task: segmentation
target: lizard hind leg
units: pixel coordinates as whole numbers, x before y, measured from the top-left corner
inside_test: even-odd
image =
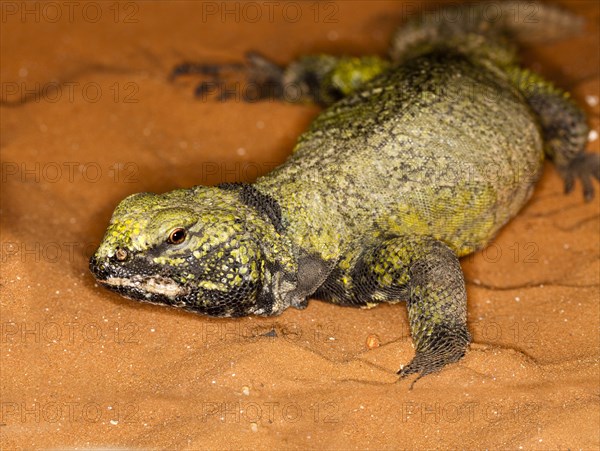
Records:
[[[588,129],[585,116],[583,112],[568,95],[534,89],[528,100],[531,107],[538,115],[543,135],[546,154],[551,158],[564,181],[565,193],[572,192],[576,180],[580,180],[583,188],[584,199],[589,202],[594,198],[594,189],[592,178],[600,181],[600,159],[598,154],[586,153],[585,148],[587,143]]]
[[[354,57],[319,54],[303,56],[284,67],[277,64],[257,52],[246,52],[244,63],[215,64],[186,62],[176,66],[171,72],[170,81],[185,75],[198,75],[208,78],[198,85],[195,92],[196,96],[204,98],[209,94],[216,92],[218,101],[228,100],[235,96],[247,102],[267,99],[273,99],[293,103],[313,103],[322,106],[328,106],[357,90],[367,82],[389,68],[390,62],[377,56]],[[238,78],[237,84],[228,83],[228,79]]]
[[[561,172],[565,185],[565,193],[571,192],[573,188],[576,179],[581,180],[585,200],[589,202],[594,198],[594,190],[592,178],[600,181],[600,155],[592,153],[580,153],[572,159],[566,167]]]
[[[215,92],[217,100],[224,101],[236,97],[248,102],[270,98],[280,100],[283,96],[283,83],[284,69],[259,53],[255,52],[246,52],[244,63],[225,63],[221,64],[184,62],[174,67],[168,79],[172,81],[179,77],[187,75],[198,75],[208,78],[199,83],[195,90],[195,97],[203,98]],[[230,83],[231,78],[238,78],[238,82]]]
[[[585,200],[590,201],[594,196],[593,178],[600,181],[600,155],[585,152],[589,130],[584,112],[573,100],[568,94],[529,70],[511,66],[507,71],[510,79],[523,95],[531,108],[537,115],[543,137],[545,153],[553,162],[564,181],[565,193],[571,192],[577,178],[581,181]]]

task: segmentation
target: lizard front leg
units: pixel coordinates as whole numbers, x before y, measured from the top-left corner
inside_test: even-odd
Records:
[[[438,371],[446,365],[457,361],[464,355],[470,341],[470,335],[467,329],[466,290],[462,271],[456,254],[444,243],[429,237],[398,236],[387,239],[380,243],[348,256],[348,264],[342,264],[314,295],[318,298],[343,305],[369,307],[377,303],[407,300],[410,329],[415,346],[416,353],[412,361],[397,372],[402,378],[414,374],[419,374],[413,383],[425,375]]]
[[[416,353],[412,361],[397,372],[402,378],[418,372],[417,380],[423,376],[440,370],[443,366],[457,361],[463,356],[470,341],[470,335],[467,328],[466,290],[462,271],[456,254],[442,242],[431,240],[424,240],[420,255],[416,255],[410,265],[409,274],[409,298],[407,302],[411,334],[415,343]]]

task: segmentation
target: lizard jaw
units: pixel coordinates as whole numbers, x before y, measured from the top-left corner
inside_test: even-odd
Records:
[[[135,275],[131,278],[109,277],[103,280],[98,281],[109,288],[119,290],[119,288],[129,289],[133,289],[138,292],[142,292],[147,299],[157,295],[165,297],[172,300],[185,295],[189,294],[189,288],[178,284],[172,279],[164,276],[147,276]]]

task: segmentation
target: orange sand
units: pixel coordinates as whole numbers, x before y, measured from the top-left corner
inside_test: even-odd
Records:
[[[502,232],[490,248],[464,260],[469,299],[469,322],[475,341],[465,359],[440,373],[423,379],[409,392],[410,381],[396,382],[395,371],[413,355],[404,305],[384,306],[365,312],[312,301],[306,311],[289,310],[279,317],[218,320],[129,301],[96,286],[87,269],[87,259],[100,240],[116,202],[131,193],[229,181],[250,181],[286,159],[297,137],[318,112],[318,108],[269,102],[254,103],[199,101],[192,97],[194,79],[167,82],[168,70],[183,60],[236,61],[250,48],[284,63],[305,52],[384,53],[393,29],[420,2],[283,3],[271,6],[189,2],[174,3],[52,2],[44,4],[1,2],[2,155],[1,240],[1,449],[400,449],[404,448],[599,449],[599,201],[584,205],[580,191],[564,197],[560,179],[550,164],[530,204]],[[523,57],[525,63],[570,90],[587,109],[593,129],[600,130],[600,106],[586,104],[585,97],[600,95],[599,5],[592,1],[564,1],[565,6],[587,17],[586,34],[562,42],[528,48]],[[374,333],[382,345],[369,349],[365,342]],[[598,139],[588,146],[598,152]],[[263,336],[274,328],[277,337]]]

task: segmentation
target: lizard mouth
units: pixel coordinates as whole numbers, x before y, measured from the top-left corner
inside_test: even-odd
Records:
[[[144,293],[144,297],[151,298],[157,295],[163,297],[170,299],[174,299],[189,294],[189,288],[176,283],[173,279],[162,276],[146,276],[136,275],[130,278],[110,277],[98,281],[107,287],[117,291],[127,291],[131,290]]]

